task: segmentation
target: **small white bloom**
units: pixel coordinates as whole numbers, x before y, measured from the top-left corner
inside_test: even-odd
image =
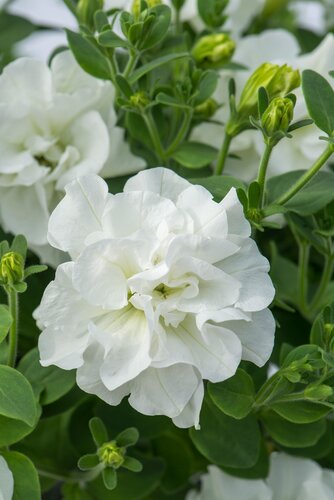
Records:
[[[232,77],[236,80],[237,88],[239,95],[250,74],[260,65],[265,62],[280,64],[288,64],[301,71],[310,68],[328,78],[328,72],[332,67],[332,56],[334,48],[334,36],[330,33],[312,53],[299,56],[300,49],[296,40],[289,32],[280,29],[265,31],[258,35],[251,35],[241,39],[238,43],[234,58],[234,60],[248,67],[248,71],[221,71],[220,81],[214,97],[220,102],[228,102],[228,80]],[[283,139],[275,148],[270,161],[268,172],[268,176],[278,175],[288,171],[308,168],[323,151],[325,144],[318,137],[323,134],[314,124],[295,131],[292,139]],[[255,178],[264,146],[262,136],[258,131],[252,130],[243,133],[232,141],[231,152],[237,154],[241,159],[228,158],[225,171],[239,178],[249,181]],[[224,126],[215,124],[202,124],[193,132],[193,138],[220,148],[224,134]],[[305,119],[309,117],[301,88],[294,91],[297,96],[297,103],[294,113],[294,121]],[[228,106],[224,106],[215,114],[214,119],[225,124],[229,117]]]
[[[123,138],[123,130],[116,126],[116,115],[113,108],[114,92],[112,85],[89,76],[80,69],[69,51],[65,51],[55,57],[50,68],[42,62],[27,58],[21,58],[7,66],[0,77],[0,218],[5,229],[10,232],[25,234],[31,247],[41,255],[47,244],[47,226],[50,213],[62,197],[64,188],[67,183],[78,176],[90,173],[99,173],[107,177],[138,171],[145,163],[141,160],[133,156]]]
[[[13,475],[9,468],[5,459],[0,455],[0,500],[11,500],[13,496],[14,484]]]
[[[274,453],[270,457],[270,472],[268,478],[264,480],[253,480],[238,478],[230,475],[213,465],[208,467],[208,473],[203,475],[201,480],[202,486],[200,492],[192,491],[188,493],[186,500],[228,500],[232,499],[247,500],[332,500],[334,496],[334,471],[322,468],[314,461],[307,459],[293,457],[283,453]]]
[[[269,263],[259,252],[254,241],[250,237],[250,228],[234,189],[219,203],[214,202],[210,193],[202,187],[193,185],[170,170],[157,168],[141,172],[127,182],[123,193],[110,195],[105,182],[97,176],[82,177],[66,186],[66,195],[51,216],[49,224],[49,241],[54,247],[69,253],[74,260],[58,267],[56,278],[47,288],[35,316],[41,329],[39,348],[43,366],[56,365],[64,369],[77,369],[77,383],[84,391],[95,394],[110,404],[117,405],[125,395],[130,394],[129,402],[137,411],[150,415],[162,414],[171,417],[179,427],[197,426],[203,395],[203,379],[218,382],[233,376],[242,358],[262,367],[272,352],[274,333],[274,319],[267,308],[273,298],[274,288],[268,275]]]

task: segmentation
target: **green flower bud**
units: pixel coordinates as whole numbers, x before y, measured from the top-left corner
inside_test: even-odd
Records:
[[[263,214],[262,210],[255,208],[249,208],[246,212],[246,217],[248,220],[257,224],[260,223],[263,218]]]
[[[263,114],[261,120],[262,127],[264,132],[267,137],[272,137],[276,132],[280,131],[286,133],[293,118],[294,104],[292,100],[288,98],[277,97],[272,100]]]
[[[221,33],[216,34],[211,34],[201,37],[192,49],[192,55],[199,66],[203,68],[214,68],[222,66],[230,60],[235,50],[236,44],[227,34]]]
[[[94,27],[94,15],[96,11],[103,9],[104,4],[104,0],[79,0],[77,7],[77,16],[80,23],[87,26],[91,29],[95,28]]]
[[[0,278],[4,283],[9,284],[13,284],[22,281],[24,274],[24,260],[21,254],[14,252],[9,252],[4,254],[0,262]]]
[[[216,112],[218,108],[218,103],[212,98],[210,98],[205,101],[199,105],[195,107],[194,114],[196,118],[202,118],[207,119],[213,116]]]
[[[118,447],[116,441],[111,441],[106,443],[105,443],[98,449],[97,454],[99,458],[100,462],[101,462],[107,467],[112,467],[117,470],[123,464],[126,451],[126,449],[122,447]]]
[[[135,17],[139,17],[141,12],[141,0],[134,0],[132,4],[132,8],[131,10]],[[163,3],[162,2],[161,0],[145,0],[147,5],[148,5],[148,8],[152,8]]]
[[[319,384],[321,385],[309,385],[304,391],[304,395],[306,399],[317,401],[323,401],[325,400],[333,394],[333,390],[330,386],[323,384]]]
[[[145,108],[150,102],[149,98],[146,92],[142,91],[140,91],[131,96],[129,100],[132,106],[136,108]]]
[[[241,94],[239,103],[237,108],[238,116],[238,121],[248,121],[250,116],[257,116],[258,91],[260,87],[264,87],[268,93],[269,99],[280,96],[284,96],[300,85],[300,76],[298,70],[294,70],[290,67],[286,65],[280,66],[269,63],[265,63],[258,67],[250,77],[246,83],[244,88]]]

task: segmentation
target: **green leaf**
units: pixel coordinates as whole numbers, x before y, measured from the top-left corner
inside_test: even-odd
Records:
[[[217,155],[217,150],[210,146],[205,144],[194,142],[187,142],[180,145],[174,152],[171,156],[176,161],[183,166],[190,168],[200,168],[207,165],[211,163],[216,159]]]
[[[230,176],[223,175],[221,176],[213,176],[205,178],[190,178],[189,180],[191,183],[201,185],[211,192],[214,197],[215,201],[220,202],[227,194],[231,188],[241,189],[245,189],[245,184],[240,180]]]
[[[234,376],[222,382],[214,384],[209,382],[208,387],[208,392],[215,405],[223,412],[231,417],[238,419],[241,419],[247,416],[251,411],[255,396],[255,391],[252,379],[248,373],[239,368]]]
[[[154,100],[159,103],[167,106],[180,108],[183,109],[192,109],[188,105],[178,100],[174,97],[167,94],[163,92],[159,92]]]
[[[30,35],[37,28],[29,21],[21,17],[12,15],[5,12],[0,12],[0,46],[2,51],[8,50],[16,43]]]
[[[108,61],[94,44],[85,37],[69,30],[66,30],[68,42],[71,50],[75,58],[84,71],[97,78],[109,80],[111,76]]]
[[[302,74],[302,87],[306,103],[310,116],[318,127],[329,135],[331,135],[334,131],[334,92],[328,81],[320,74],[312,70],[305,70]]]
[[[24,277],[25,279],[31,275],[36,274],[38,274],[47,270],[48,268],[48,266],[44,265],[32,265],[25,269],[24,273]]]
[[[310,423],[315,422],[319,420],[328,414],[331,410],[331,408],[323,404],[310,402],[310,401],[301,400],[299,401],[279,402],[270,404],[270,407],[282,417],[293,423],[300,424],[306,424]]]
[[[31,386],[27,379],[18,371],[8,366],[0,365],[0,415],[21,421],[32,427],[36,422],[38,414],[34,394]]]
[[[26,436],[32,432],[34,428],[30,426],[25,423],[18,420],[5,417],[0,414],[0,448],[5,446],[9,446],[19,441]]]
[[[165,64],[167,64],[178,59],[186,57],[191,57],[186,51],[181,53],[177,53],[169,54],[153,60],[143,65],[133,72],[129,79],[129,83],[132,85],[146,74],[159,67]]]
[[[149,15],[154,14],[155,18],[152,23],[147,35],[143,37],[143,41],[140,42],[140,48],[143,50],[151,49],[158,44],[164,39],[167,34],[171,20],[171,10],[168,6],[164,5],[157,5],[149,10]]]
[[[257,421],[254,416],[248,416],[240,421],[227,416],[223,413],[206,397],[203,403],[200,418],[201,430],[190,429],[190,436],[195,446],[209,461],[222,466],[240,468],[248,468],[253,466],[257,461],[260,449],[261,437]]]
[[[14,491],[12,500],[21,500],[25,499],[34,500],[39,500],[41,496],[40,486],[37,472],[33,464],[29,458],[22,454],[15,451],[2,452],[2,453],[13,475],[14,481]]]
[[[136,444],[139,438],[139,433],[137,429],[133,427],[126,429],[120,433],[116,436],[116,441],[119,447],[125,447],[132,446]]]
[[[310,342],[319,346],[323,348],[328,348],[330,341],[333,337],[331,325],[334,325],[334,302],[324,308],[316,318],[312,326],[310,337]]]
[[[279,254],[276,247],[273,243],[271,246],[271,258],[270,275],[276,290],[276,298],[284,302],[286,301],[294,305],[298,305],[298,266],[294,263]]]
[[[284,205],[285,209],[292,211],[304,216],[314,214],[327,205],[334,199],[334,191],[332,187],[334,183],[334,173],[330,172],[319,172],[316,176],[312,178],[308,184],[302,189],[290,200]],[[287,191],[305,172],[304,170],[298,170],[285,173],[281,175],[270,178],[267,183],[268,203],[272,203]]]
[[[108,434],[105,426],[103,422],[100,418],[96,417],[93,417],[89,422],[89,428],[91,432],[92,436],[97,447],[101,446],[109,440]]]
[[[99,44],[104,47],[113,48],[121,47],[124,48],[132,48],[131,44],[117,35],[112,31],[110,30],[106,30],[108,31],[104,31],[98,35],[97,39]]]
[[[62,490],[63,500],[92,500],[92,498],[85,490],[86,488],[85,483],[81,485],[82,484],[71,483],[67,483],[63,485]]]
[[[117,484],[117,475],[116,470],[110,467],[104,469],[102,473],[103,481],[105,486],[108,490],[112,490],[116,488]]]
[[[12,323],[12,317],[9,311],[7,306],[1,305],[0,306],[0,344],[6,337],[9,331],[10,327]]]
[[[332,422],[326,421],[326,431],[314,445],[308,447],[298,448],[285,447],[281,447],[283,451],[285,451],[290,454],[297,456],[305,457],[317,460],[326,456],[330,453],[333,448],[334,440],[333,426]]]
[[[122,467],[123,467],[130,471],[135,472],[141,472],[143,468],[143,466],[140,461],[132,457],[126,456],[122,465]]]
[[[78,462],[78,468],[83,471],[89,470],[95,468],[100,462],[98,457],[95,453],[93,454],[87,454],[81,457],[80,458]]]
[[[195,96],[194,103],[194,107],[204,102],[209,99],[216,89],[218,81],[219,75],[217,71],[211,70],[205,70],[201,76],[198,86],[198,92]]]
[[[39,396],[40,404],[47,405],[59,399],[70,391],[75,384],[75,370],[69,371],[63,370],[55,366],[44,367],[40,364],[39,357],[40,359],[38,348],[36,347],[27,353],[20,361],[17,368],[29,381],[36,395]]]
[[[24,235],[16,235],[13,240],[13,241],[11,245],[11,251],[18,253],[22,256],[24,260],[26,259],[27,249],[27,241]]]
[[[298,424],[288,421],[280,416],[276,413],[270,413],[263,416],[262,420],[267,430],[273,439],[280,444],[288,447],[301,448],[315,445],[326,431],[326,422],[324,419],[311,423]]]

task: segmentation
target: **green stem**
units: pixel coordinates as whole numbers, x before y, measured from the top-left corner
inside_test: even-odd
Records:
[[[7,292],[8,298],[8,305],[12,318],[12,322],[9,333],[9,348],[8,361],[8,365],[15,368],[16,359],[17,355],[18,335],[18,296],[17,292],[13,289],[9,288]]]
[[[334,257],[333,255],[325,255],[325,263],[320,283],[318,288],[314,296],[310,305],[310,311],[316,310],[320,303],[331,279],[333,273]]]
[[[303,242],[299,243],[299,267],[298,271],[299,275],[299,296],[300,308],[302,312],[307,312],[307,307],[308,285],[308,270],[310,250],[310,246],[307,242]]]
[[[216,170],[215,172],[217,176],[222,174],[228,154],[230,146],[232,140],[232,136],[226,133],[225,134],[225,135],[223,143],[217,159]]]
[[[157,157],[159,161],[164,162],[166,158],[166,154],[162,145],[160,137],[158,131],[150,113],[145,111],[142,114],[144,120],[151,138],[153,144],[155,148],[155,152]]]
[[[262,386],[258,392],[256,396],[254,406],[257,407],[264,405],[270,398],[273,392],[273,388],[280,382],[281,378],[281,374],[280,372],[276,372],[273,376],[268,379]]]
[[[275,205],[283,205],[286,203],[306,185],[314,176],[327,161],[333,153],[333,145],[330,144],[315,162],[311,168],[303,175],[301,177],[288,191],[279,198],[272,203]]]
[[[124,70],[123,75],[124,78],[127,78],[130,74],[136,63],[137,63],[138,57],[134,52],[131,52],[128,59],[127,64]]]
[[[170,145],[166,152],[166,156],[169,157],[175,150],[178,146],[184,139],[186,136],[188,132],[192,116],[192,113],[187,110],[184,117],[182,124],[179,130],[178,131],[176,136]]]
[[[266,144],[264,152],[262,156],[258,173],[258,177],[257,180],[260,186],[259,208],[262,208],[265,189],[265,185],[267,169],[273,148],[270,144]]]

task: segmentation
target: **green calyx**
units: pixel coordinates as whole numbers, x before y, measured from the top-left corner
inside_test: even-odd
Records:
[[[211,34],[201,37],[192,49],[192,55],[199,66],[204,69],[220,67],[229,62],[232,57],[236,47],[235,43],[226,33],[217,33],[215,34]]]
[[[132,95],[129,99],[130,103],[134,108],[143,109],[147,107],[149,105],[150,101],[146,92],[142,91],[140,91]]]
[[[6,284],[11,284],[23,281],[24,275],[24,260],[21,254],[11,251],[4,254],[1,259],[0,264],[0,279]]]
[[[115,440],[105,443],[98,449],[97,454],[101,463],[108,467],[113,467],[115,470],[122,466],[126,452],[126,448],[118,446]]]

